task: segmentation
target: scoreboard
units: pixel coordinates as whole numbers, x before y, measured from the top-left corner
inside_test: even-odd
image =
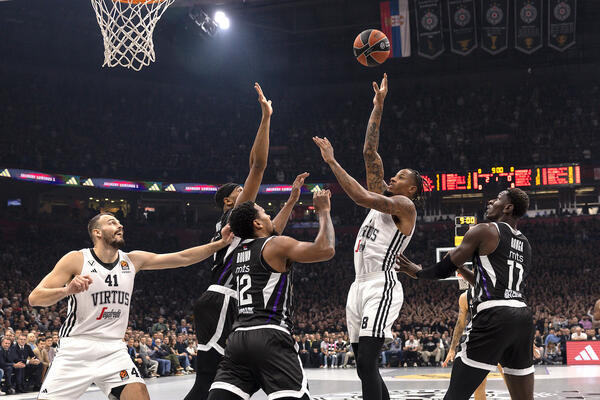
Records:
[[[484,191],[488,186],[519,187],[524,188],[569,186],[581,184],[581,167],[577,164],[569,164],[571,165],[545,166],[526,168],[522,168],[511,166],[496,166],[459,173],[436,173],[428,176],[424,175],[424,179],[431,185],[425,190],[438,192],[459,191]]]

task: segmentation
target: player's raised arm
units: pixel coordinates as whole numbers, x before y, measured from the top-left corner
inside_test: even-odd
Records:
[[[384,169],[382,160],[378,152],[379,136],[379,130],[383,109],[384,101],[388,91],[388,86],[387,75],[385,73],[380,86],[375,82],[372,83],[375,94],[373,100],[373,109],[370,116],[367,127],[363,151],[366,173],[367,187],[369,191],[381,194],[388,188],[384,178]]]
[[[302,242],[286,236],[275,237],[267,243],[263,251],[263,255],[266,261],[274,268],[282,272],[286,271],[289,263],[293,262],[308,263],[326,261],[332,258],[335,254],[335,236],[334,229],[330,214],[330,200],[331,194],[329,190],[324,190],[313,193],[313,203],[318,214],[320,227],[318,234],[313,242]]]
[[[275,230],[279,235],[283,232],[286,226],[289,219],[290,214],[299,198],[301,192],[301,188],[304,183],[305,179],[309,176],[309,172],[304,172],[296,177],[292,185],[292,189],[289,197],[287,201],[277,215],[273,220],[273,225]]]
[[[258,95],[258,99],[262,112],[261,122],[256,135],[255,140],[250,153],[249,162],[249,173],[244,184],[242,193],[237,197],[235,205],[241,204],[246,201],[255,201],[262,181],[263,175],[267,165],[269,146],[270,121],[273,110],[271,100],[266,99],[259,84],[255,83],[254,87]]]
[[[222,238],[214,242],[173,253],[159,254],[143,251],[134,251],[128,254],[129,257],[135,266],[137,271],[144,270],[154,270],[175,268],[187,266],[200,262],[209,257],[219,250],[229,245],[232,241],[234,236],[229,227],[225,226],[222,231]]]
[[[68,253],[60,259],[51,272],[45,276],[35,289],[31,293],[28,300],[31,306],[40,306],[44,307],[51,306],[67,296],[87,290],[92,282],[92,278],[88,275],[80,276],[84,257],[80,251],[73,251]]]
[[[462,266],[465,262],[470,261],[478,250],[480,254],[488,254],[492,252],[498,244],[499,236],[497,229],[491,224],[487,223],[483,223],[475,226],[467,231],[461,244],[456,248],[450,251],[446,257],[436,264],[432,266],[424,268],[420,265],[416,264],[407,258],[402,254],[398,254],[396,260],[396,271],[405,273],[413,278],[438,280],[450,277],[457,270],[458,266]]]
[[[412,222],[416,216],[416,209],[413,201],[407,197],[402,195],[386,196],[382,194],[374,193],[367,190],[343,169],[339,163],[335,159],[332,145],[327,138],[323,138],[313,137],[313,141],[320,148],[321,154],[324,160],[330,167],[335,175],[337,180],[342,188],[355,203],[363,207],[374,209],[383,213],[397,216],[401,219],[408,219]]]

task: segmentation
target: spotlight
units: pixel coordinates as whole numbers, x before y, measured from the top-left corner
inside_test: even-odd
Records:
[[[201,32],[211,37],[215,35],[219,29],[219,25],[204,12],[204,10],[198,7],[192,7],[189,11],[188,15],[195,24],[200,28]]]
[[[224,12],[220,11],[217,11],[214,16],[214,21],[216,22],[220,29],[225,30],[229,29],[230,25],[230,21],[229,19]]]

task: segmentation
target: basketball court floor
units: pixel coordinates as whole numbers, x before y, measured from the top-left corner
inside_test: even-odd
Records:
[[[554,399],[589,399],[600,400],[600,366],[536,366],[535,398]],[[390,399],[397,400],[442,399],[449,384],[449,369],[435,368],[392,368],[381,370],[390,392]],[[360,383],[356,374],[356,369],[307,369],[306,373],[314,400],[329,400],[362,399],[360,392]],[[182,400],[194,382],[194,374],[189,376],[160,378],[146,381],[152,400]],[[487,399],[511,399],[499,374],[493,372],[488,379],[487,392]],[[86,400],[98,400],[107,398],[93,385],[81,399]],[[36,399],[36,393],[8,396],[7,399],[24,400]],[[263,391],[253,395],[252,400],[263,400],[267,398]]]

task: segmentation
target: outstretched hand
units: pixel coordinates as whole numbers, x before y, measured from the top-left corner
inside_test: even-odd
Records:
[[[396,257],[396,261],[395,270],[398,272],[402,272],[406,274],[412,278],[417,279],[416,275],[422,268],[421,266],[414,263],[402,254],[400,252]]]
[[[383,106],[384,102],[386,96],[388,91],[388,86],[387,75],[385,72],[380,86],[375,82],[372,82],[373,87],[375,94],[374,98],[373,99],[373,104],[376,106]]]
[[[301,192],[301,188],[304,184],[305,179],[310,175],[307,171],[303,173],[298,175],[295,179],[292,185],[292,191],[291,189],[290,199],[295,203],[299,198]]]
[[[271,100],[267,100],[263,93],[262,89],[259,83],[255,82],[254,87],[258,95],[258,100],[260,104],[262,111],[264,117],[269,117],[272,115],[273,111],[272,104]]]
[[[221,240],[222,244],[226,246],[230,244],[233,240],[234,239],[234,235],[229,224],[226,224],[221,230]]]
[[[325,162],[329,163],[335,161],[334,153],[332,145],[326,137],[322,138],[316,137],[316,135],[313,139],[313,140],[318,147],[320,148],[321,154]]]

